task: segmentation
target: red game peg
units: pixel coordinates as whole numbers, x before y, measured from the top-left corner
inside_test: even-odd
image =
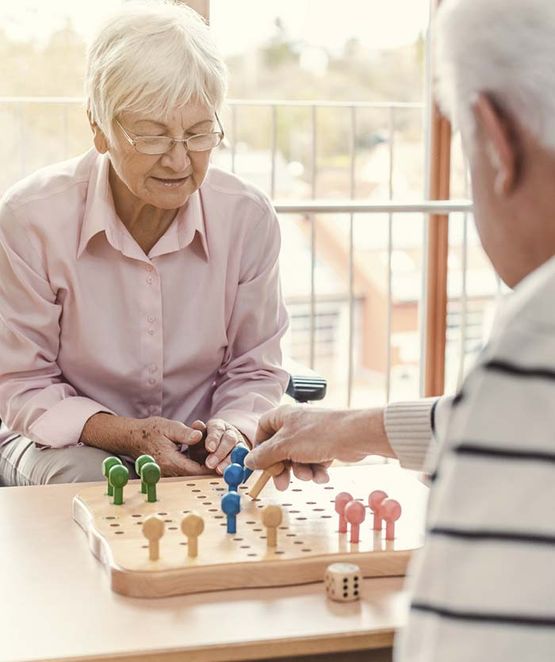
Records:
[[[351,501],[353,501],[353,498],[351,494],[346,492],[340,492],[335,498],[335,510],[339,515],[339,527],[338,529],[339,533],[347,533],[347,523],[344,516],[345,506]]]
[[[359,530],[360,524],[365,520],[365,507],[362,503],[352,500],[345,506],[344,517],[351,526],[350,543],[359,543]]]
[[[380,514],[380,507],[383,500],[387,498],[388,494],[382,490],[376,490],[369,494],[368,503],[370,510],[374,513],[373,524],[373,529],[377,531],[381,531],[382,525]]]
[[[401,506],[397,500],[386,498],[381,504],[380,511],[380,515],[386,523],[386,531],[385,540],[393,540],[395,537],[395,521],[400,518],[402,510]]]

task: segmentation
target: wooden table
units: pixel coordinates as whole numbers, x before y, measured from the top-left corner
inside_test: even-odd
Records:
[[[72,521],[71,500],[83,485],[69,485],[8,488],[0,488],[0,566],[2,574],[2,608],[0,612],[0,660],[14,662],[46,660],[107,660],[152,662],[156,661],[247,660],[298,656],[342,651],[340,659],[387,660],[384,650],[391,647],[394,631],[404,624],[409,599],[400,577],[365,579],[361,602],[341,604],[326,599],[322,583],[282,588],[237,590],[152,600],[127,598],[111,592],[104,568],[90,552],[84,532]],[[380,472],[399,471],[394,465],[368,466],[374,484],[379,481]],[[353,657],[346,651],[362,651]],[[406,480],[415,480],[409,472]]]

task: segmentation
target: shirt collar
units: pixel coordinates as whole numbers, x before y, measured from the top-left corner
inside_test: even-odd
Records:
[[[131,257],[145,259],[144,254],[128,232],[116,213],[109,181],[110,160],[108,154],[98,154],[91,171],[87,190],[84,214],[77,254],[77,258],[80,258],[91,239],[99,233],[104,232],[108,241],[114,248]],[[206,258],[209,259],[204,212],[200,194],[197,190],[189,199],[187,204],[180,209],[166,232],[150,251],[150,258],[183,249],[194,241],[198,232],[199,241]]]

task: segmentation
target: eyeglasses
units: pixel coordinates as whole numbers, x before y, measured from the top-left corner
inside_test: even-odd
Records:
[[[222,142],[224,135],[224,131],[217,114],[215,114],[216,119],[219,127],[219,131],[198,134],[182,139],[178,139],[167,136],[141,136],[132,134],[122,126],[116,118],[115,121],[122,131],[129,143],[140,153],[150,155],[160,155],[166,153],[171,150],[176,143],[184,143],[187,151],[194,152],[201,152],[210,150],[216,147]]]

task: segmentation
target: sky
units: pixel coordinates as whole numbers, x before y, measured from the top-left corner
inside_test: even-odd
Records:
[[[292,39],[298,39],[333,52],[340,50],[346,40],[352,37],[357,38],[366,46],[378,50],[392,48],[413,42],[419,33],[427,28],[429,0],[255,0],[254,0],[211,0],[211,22],[216,41],[224,56],[240,52],[248,45],[252,47],[267,40],[274,31],[274,22],[277,15],[282,19]],[[87,38],[97,22],[117,4],[117,0],[10,0],[0,0],[0,25],[12,38],[31,39],[43,43],[53,31],[65,24],[66,18],[70,16],[76,29]]]

